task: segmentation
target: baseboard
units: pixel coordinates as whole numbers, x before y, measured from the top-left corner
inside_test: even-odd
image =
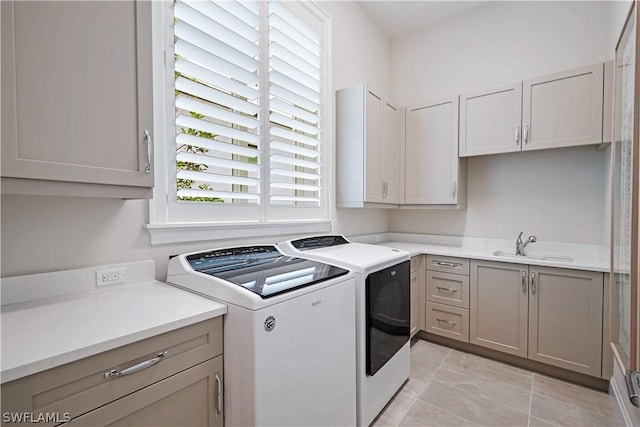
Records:
[[[632,427],[633,425],[630,418],[623,401],[624,396],[619,389],[616,381],[614,376],[610,381],[610,388],[609,393],[613,395],[614,400],[616,401],[620,416],[624,422],[626,427]]]
[[[588,375],[549,365],[539,362],[479,346],[472,344],[462,342],[423,331],[420,331],[416,336],[422,339],[456,349],[492,359],[536,372],[604,392],[609,391],[609,381],[601,378]]]

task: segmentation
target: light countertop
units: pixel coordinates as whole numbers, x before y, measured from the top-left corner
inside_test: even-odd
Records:
[[[550,243],[540,242],[529,245],[524,252],[528,255],[519,257],[494,255],[495,251],[513,252],[513,242],[503,240],[464,238],[455,240],[455,245],[439,244],[427,241],[421,242],[414,236],[409,236],[406,240],[401,236],[392,236],[401,238],[379,244],[409,252],[411,256],[419,254],[426,254],[493,261],[553,267],[603,272],[609,272],[609,260],[607,251],[598,246],[573,244]],[[569,257],[572,261],[567,261],[559,259],[541,259],[542,255],[548,258],[559,257]]]
[[[425,254],[483,260],[581,270],[603,272],[610,272],[610,251],[604,246],[596,245],[539,241],[529,244],[525,249],[526,256],[502,256],[494,254],[499,251],[513,254],[515,247],[515,239],[499,239],[433,235],[406,233],[390,232],[349,237],[351,241],[382,245],[406,251],[412,256],[420,254]],[[567,257],[571,260],[563,260],[562,257]]]
[[[1,344],[1,382],[3,383],[58,366],[224,314],[228,311],[225,305],[152,279],[156,270],[151,260],[147,262],[126,264],[128,277],[136,282],[95,287],[95,269],[75,270],[4,279],[2,285]],[[86,283],[86,277],[92,277],[91,283],[79,284],[83,278]],[[144,277],[151,280],[137,281]],[[36,295],[47,295],[37,299]],[[144,264],[141,269],[137,264]]]

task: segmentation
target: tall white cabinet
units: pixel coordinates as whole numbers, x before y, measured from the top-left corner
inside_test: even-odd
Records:
[[[362,83],[336,91],[336,118],[337,156],[336,161],[337,207],[364,207],[367,203],[396,205],[402,203],[403,174],[401,166],[404,158],[403,151],[404,111],[396,106]]]
[[[37,2],[3,1],[1,6],[2,34],[2,193],[83,195],[114,197],[150,197],[153,184],[153,168],[151,154],[153,117],[151,57],[151,3],[143,1],[89,2],[41,1]]]
[[[456,205],[465,202],[466,179],[464,161],[458,158],[458,96],[450,98],[421,104],[406,108],[405,205]]]

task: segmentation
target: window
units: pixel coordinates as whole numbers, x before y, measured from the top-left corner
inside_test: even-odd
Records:
[[[329,171],[328,111],[331,104],[327,99],[329,84],[326,55],[327,16],[311,2],[177,0],[165,9],[168,37],[164,47],[166,116],[165,144],[161,154],[167,166],[164,174],[158,177],[154,197],[150,229],[165,228],[161,224],[264,225],[290,223],[304,224],[299,231],[312,231],[327,230],[329,213],[327,192]]]

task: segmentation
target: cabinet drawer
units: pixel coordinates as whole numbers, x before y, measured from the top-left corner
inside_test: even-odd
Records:
[[[469,259],[442,256],[428,255],[427,258],[427,270],[439,271],[447,273],[451,273],[469,275]]]
[[[426,332],[443,336],[465,342],[469,342],[469,310],[426,301]]]
[[[70,421],[69,426],[167,426],[191,426],[214,427],[223,425],[222,398],[219,394],[222,389],[222,355],[186,370]]]
[[[61,413],[69,413],[72,419],[87,412],[214,357],[222,354],[222,317],[217,317],[143,340],[19,379],[2,385],[2,407],[4,412]],[[108,372],[115,370],[121,372],[145,362],[155,360],[164,352],[167,353],[155,363],[129,374],[105,376]]]
[[[410,270],[411,272],[415,272],[419,270],[420,268],[420,264],[422,256],[423,255],[416,255],[410,258]]]
[[[434,271],[427,271],[426,294],[426,298],[428,301],[451,305],[462,308],[469,308],[469,276],[457,274],[445,273]]]

